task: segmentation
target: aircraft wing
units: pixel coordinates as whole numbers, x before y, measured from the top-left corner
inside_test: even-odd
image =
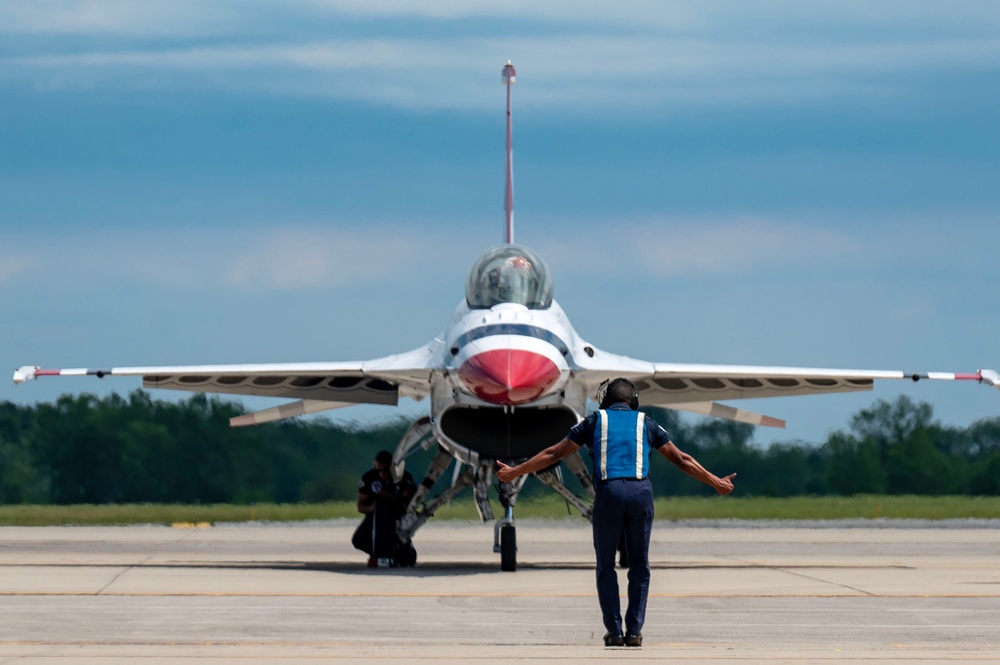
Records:
[[[596,350],[593,357],[587,357],[578,371],[591,396],[602,381],[619,376],[627,377],[636,385],[642,405],[667,407],[756,424],[783,426],[769,421],[773,419],[714,404],[718,400],[746,399],[869,391],[873,389],[875,381],[894,379],[923,380],[969,380],[1000,388],[1000,374],[993,370],[983,369],[973,373],[935,372],[908,372],[892,370],[869,370],[762,366],[690,364],[641,361]]]
[[[366,361],[176,366],[124,367],[105,369],[45,369],[30,366],[22,367],[14,373],[14,384],[45,376],[142,376],[143,387],[227,394],[291,398],[309,401],[336,402],[340,405],[359,404],[397,404],[400,395],[420,399],[429,393],[432,376],[441,366],[442,341],[437,339],[422,347],[402,354]]]
[[[641,382],[640,394],[648,404],[667,405],[674,403],[789,396],[867,391],[872,390],[876,380],[898,379],[921,380],[972,380],[1000,388],[1000,376],[994,370],[980,370],[974,373],[934,372],[909,372],[890,370],[865,370],[843,369],[653,363],[653,372]]]

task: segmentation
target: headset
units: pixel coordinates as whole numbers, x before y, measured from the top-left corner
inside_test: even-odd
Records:
[[[632,394],[629,405],[632,410],[638,410],[639,404],[637,390],[632,382],[622,377],[612,379],[607,379],[601,383],[596,392],[596,400],[599,404],[599,409],[606,409],[614,403],[609,400],[608,394],[610,385],[620,382],[626,383],[631,389]]]

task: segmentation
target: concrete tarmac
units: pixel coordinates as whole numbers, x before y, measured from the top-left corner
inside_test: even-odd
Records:
[[[519,571],[500,573],[490,525],[433,521],[417,534],[418,567],[410,569],[368,569],[349,541],[356,522],[343,520],[296,525],[246,524],[206,528],[126,527],[0,528],[0,664],[155,662],[412,663],[481,662],[507,659],[566,663],[628,661],[712,663],[1000,663],[1000,531],[996,522],[757,523],[656,523],[651,553],[653,573],[643,648],[604,648],[597,604],[589,524],[579,519],[518,522]]]

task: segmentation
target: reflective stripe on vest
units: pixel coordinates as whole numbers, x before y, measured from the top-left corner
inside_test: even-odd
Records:
[[[642,479],[646,476],[650,448],[645,435],[645,414],[636,411],[608,410],[598,410],[594,444],[592,451],[595,474],[599,479],[630,478]]]

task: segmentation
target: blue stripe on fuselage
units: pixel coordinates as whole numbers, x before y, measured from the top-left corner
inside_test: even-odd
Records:
[[[560,338],[549,330],[544,328],[525,324],[517,324],[504,323],[500,324],[492,324],[479,327],[466,332],[455,341],[454,346],[460,349],[472,341],[490,336],[503,335],[519,335],[543,340],[556,347],[563,356],[569,353],[568,345]]]

